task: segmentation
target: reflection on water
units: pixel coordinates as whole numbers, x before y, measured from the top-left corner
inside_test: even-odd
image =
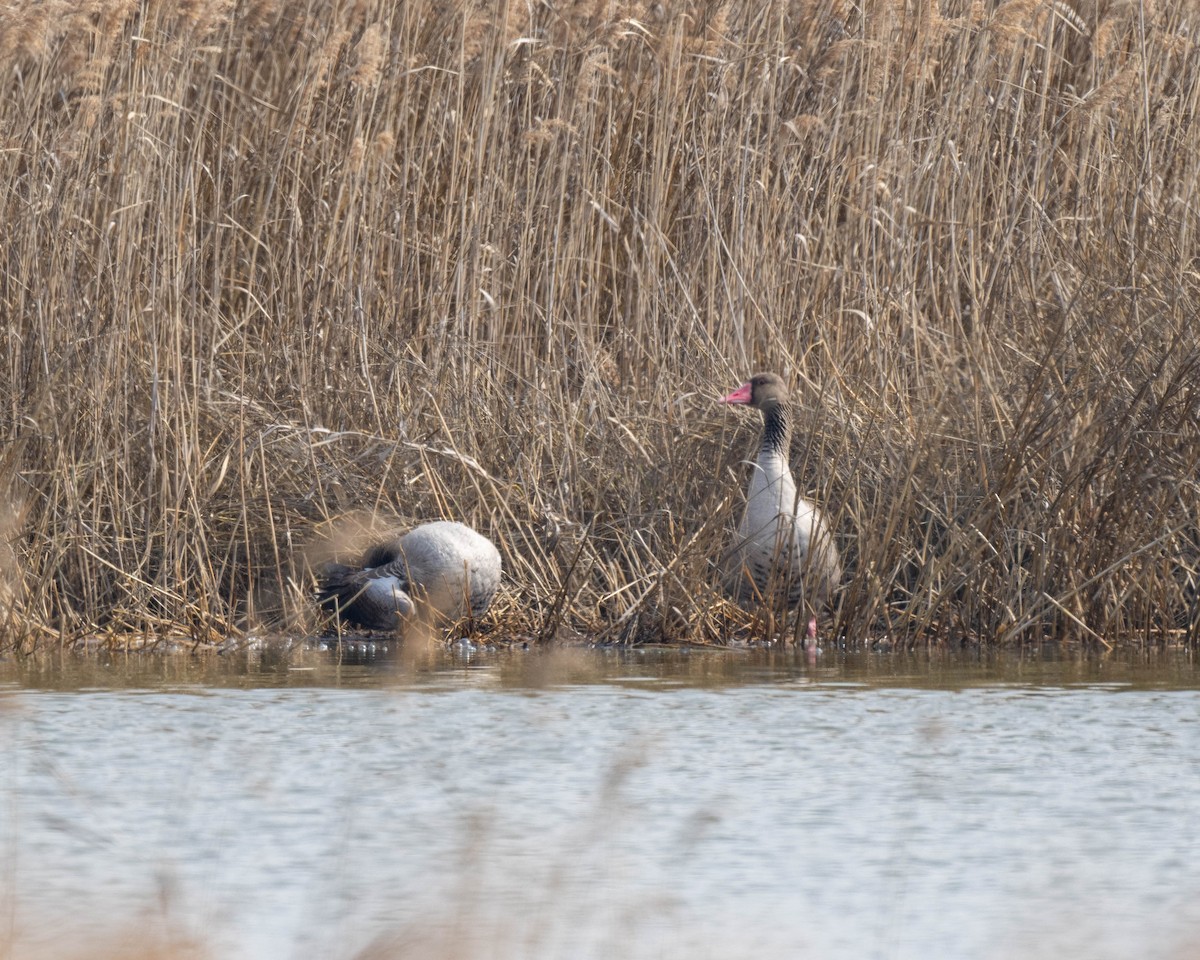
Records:
[[[1182,656],[1057,660],[1024,657],[826,655],[817,667],[783,653],[563,651],[456,659],[423,655],[386,663],[341,664],[314,650],[233,658],[138,657],[0,666],[0,957],[95,956],[95,942],[166,942],[168,956],[405,958],[676,957],[957,957],[1189,957],[1199,932],[1200,673]]]
[[[509,689],[603,683],[641,685],[654,688],[700,687],[715,688],[768,684],[892,686],[950,690],[978,686],[1017,685],[1054,686],[1113,684],[1135,689],[1200,689],[1200,663],[1187,651],[1124,651],[1101,655],[1077,652],[1067,655],[1053,648],[1038,654],[1014,650],[957,652],[934,650],[905,653],[825,652],[814,666],[796,650],[654,647],[587,649],[573,646],[543,650],[457,652],[440,647],[362,655],[295,646],[247,650],[220,656],[205,656],[102,653],[88,656],[48,655],[21,661],[0,659],[0,691],[17,688],[74,691],[145,688],[158,690],[193,687],[238,688],[298,687],[460,689],[465,685]]]

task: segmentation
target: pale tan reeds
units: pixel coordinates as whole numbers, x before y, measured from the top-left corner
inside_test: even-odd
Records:
[[[1200,372],[1195,321],[1200,74],[1195,3],[1141,8],[1014,0],[991,11],[977,4],[701,3],[468,4],[197,2],[172,7],[111,0],[79,13],[71,5],[35,4],[0,28],[0,198],[5,257],[0,277],[0,515],[5,525],[0,620],[6,644],[29,646],[91,636],[185,636],[200,644],[253,628],[309,624],[310,562],[350,513],[384,525],[450,515],[476,525],[501,543],[510,583],[487,627],[497,634],[716,642],[755,631],[753,616],[723,602],[713,566],[733,526],[758,425],[712,402],[756,368],[787,374],[798,400],[795,463],[800,485],[828,509],[849,563],[836,629],[851,641],[1074,639],[1098,644],[1193,641],[1200,560]]]

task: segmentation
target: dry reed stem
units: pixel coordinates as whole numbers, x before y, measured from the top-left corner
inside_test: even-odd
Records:
[[[851,642],[1076,640],[1100,644],[1195,639],[1200,568],[1200,352],[1195,335],[1200,66],[1196,5],[931,4],[804,2],[644,4],[466,5],[198,0],[173,7],[102,0],[87,7],[49,3],[13,8],[0,29],[0,61],[10,86],[0,105],[0,199],[6,239],[0,282],[0,633],[14,650],[97,637],[186,636],[198,644],[264,626],[309,630],[310,562],[344,515],[363,513],[376,524],[454,516],[495,536],[509,572],[510,600],[482,627],[498,634],[715,642],[759,632],[754,616],[721,601],[712,564],[726,545],[757,427],[711,401],[758,367],[786,373],[800,398],[794,461],[800,485],[829,509],[849,571],[833,630]]]

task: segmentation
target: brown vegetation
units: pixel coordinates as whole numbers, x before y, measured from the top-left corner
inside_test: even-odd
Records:
[[[423,0],[46,3],[6,5],[0,24],[0,221],[0,528],[0,634],[25,647],[98,633],[219,637],[260,624],[303,625],[311,559],[351,511],[381,523],[448,516],[473,523],[500,542],[511,584],[492,626],[547,637],[565,629],[617,639],[720,640],[746,619],[719,599],[712,565],[732,527],[758,422],[732,416],[713,401],[757,368],[787,373],[798,401],[794,461],[800,486],[827,507],[849,566],[837,627],[849,639],[1192,640],[1200,556],[1200,354],[1196,333],[1200,56],[1196,5],[1111,3],[688,2],[447,4]]]

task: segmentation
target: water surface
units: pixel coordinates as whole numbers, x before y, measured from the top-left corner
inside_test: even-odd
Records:
[[[0,665],[0,957],[98,956],[96,944],[169,943],[173,954],[220,957],[925,958],[1193,956],[1200,929],[1200,672],[1183,654],[1119,658],[827,656],[815,667],[783,653],[523,653],[351,665],[311,652],[229,658],[135,657]]]

